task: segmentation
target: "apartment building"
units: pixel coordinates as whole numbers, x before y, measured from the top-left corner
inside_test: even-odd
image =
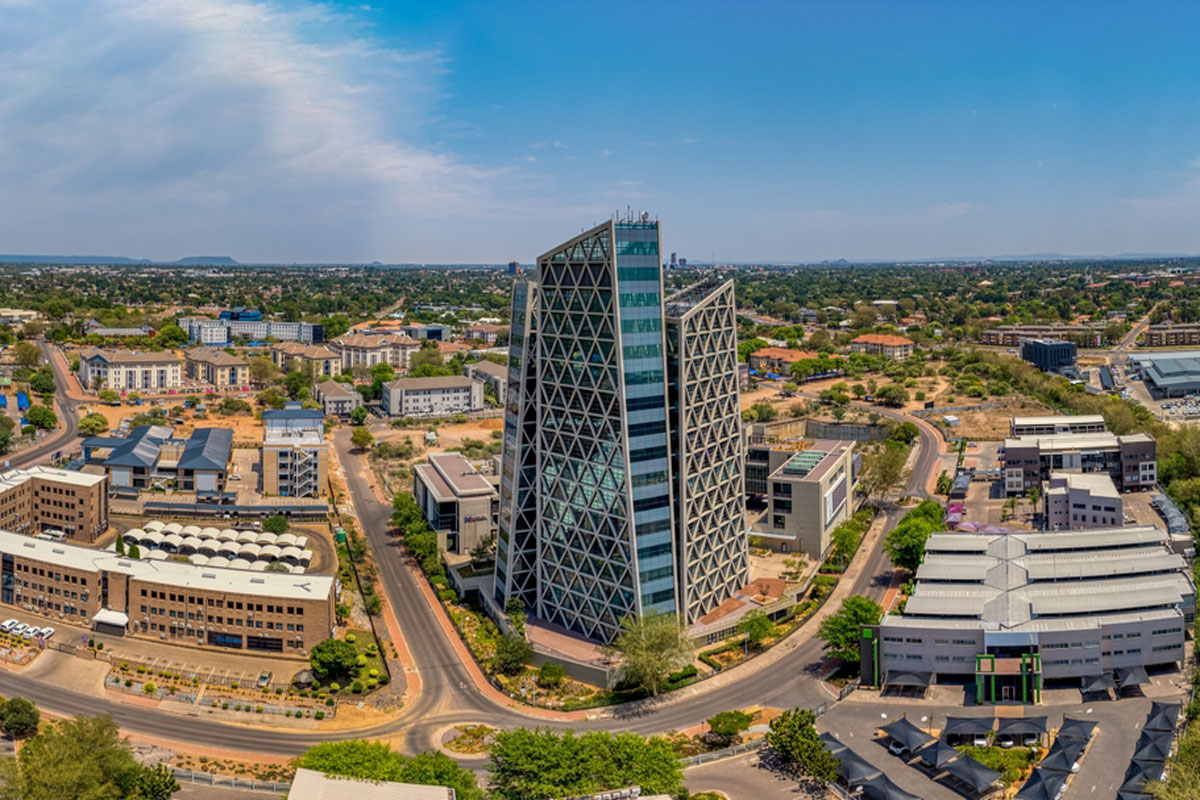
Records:
[[[262,320],[260,312],[244,312],[252,316],[258,314],[258,319],[246,318],[240,314],[236,318],[224,316],[231,312],[222,312],[222,317],[218,319],[191,317],[183,317],[176,320],[177,324],[188,334],[190,343],[208,346],[224,346],[233,343],[237,340],[295,342],[306,344],[319,344],[324,341],[323,324],[317,323]]]
[[[202,347],[185,350],[185,370],[187,378],[204,382],[218,389],[239,388],[249,386],[249,368],[246,361],[225,351]]]
[[[440,341],[436,344],[443,364],[449,364],[455,356],[466,356],[474,349],[470,345],[460,342]]]
[[[446,376],[423,378],[401,378],[382,385],[382,403],[385,413],[391,416],[435,416],[480,410],[484,408],[482,383],[465,376]]]
[[[303,408],[301,402],[287,402],[282,409],[267,409],[262,412],[261,419],[265,432],[272,433],[307,432],[323,434],[324,430],[324,413],[320,410]]]
[[[499,335],[507,330],[507,326],[495,324],[479,322],[474,322],[467,325],[465,332],[465,339],[474,341],[477,340],[482,341],[489,346],[494,346],[498,339]]]
[[[1119,436],[1106,432],[1029,435],[1005,439],[1002,460],[1006,493],[1021,493],[1049,478],[1051,472],[1106,473],[1122,491],[1152,490],[1157,482],[1156,445],[1154,438],[1142,433]]]
[[[315,384],[313,391],[314,400],[321,403],[325,416],[335,416],[347,418],[354,409],[362,404],[362,395],[351,386],[338,381],[328,380]]]
[[[93,542],[107,530],[109,507],[106,476],[40,466],[25,469],[12,469],[0,473],[0,529],[16,533],[33,535],[48,531],[60,531],[68,538],[89,543]]]
[[[1069,341],[1083,347],[1099,347],[1104,345],[1103,332],[1108,323],[1102,321],[1074,324],[1057,323],[1051,324],[1007,325],[984,329],[980,336],[981,343],[987,345],[1010,347],[1018,347],[1023,339],[1048,339]]]
[[[1067,685],[1129,668],[1178,667],[1185,658],[1186,626],[1195,619],[1196,592],[1184,558],[1170,551],[1168,534],[1151,525],[1080,532],[984,534],[935,533],[927,540],[924,560],[916,575],[916,587],[901,615],[886,615],[880,625],[863,628],[863,683],[886,687],[889,671],[918,672],[931,676],[974,676],[978,702],[1040,702],[1044,679]]]
[[[369,368],[381,363],[389,363],[396,371],[408,369],[410,362],[411,354],[420,348],[418,341],[402,333],[348,333],[330,342],[331,348],[340,354],[342,371],[348,371],[357,366]]]
[[[459,554],[468,554],[483,541],[496,537],[499,502],[497,488],[498,478],[484,475],[459,453],[430,454],[427,463],[414,466],[413,491],[415,500],[432,528],[437,532],[440,547],[443,551]]]
[[[171,351],[155,352],[134,352],[122,349],[110,350],[87,348],[80,352],[78,374],[81,385],[88,389],[100,388],[123,392],[160,392],[179,388],[182,384],[182,370],[180,361]]]
[[[332,378],[342,373],[342,357],[327,347],[296,342],[284,342],[271,346],[271,359],[275,365],[286,372],[293,369],[310,370],[314,379]]]
[[[185,491],[194,491],[199,496],[216,496],[224,491],[232,449],[232,430],[225,428],[198,428],[187,438],[176,437],[169,426],[138,426],[125,437],[100,436],[85,438],[82,443],[83,458],[87,464],[102,467],[108,478],[110,488],[119,493],[132,493],[155,486],[167,487],[172,484]]]
[[[1105,433],[1107,428],[1103,415],[1062,415],[1015,417],[1010,420],[1010,437],[1016,437],[1066,434]]]
[[[881,355],[888,359],[901,360],[910,357],[913,352],[914,342],[902,336],[885,334],[863,334],[851,340],[850,344],[852,352],[874,355]]]
[[[1106,473],[1057,473],[1051,472],[1044,494],[1043,505],[1046,530],[1068,530],[1121,527],[1124,523],[1123,500],[1112,480]]]
[[[816,560],[822,560],[829,554],[832,530],[854,513],[854,487],[856,482],[855,443],[848,441],[811,441],[802,449],[752,447],[748,452],[747,462],[778,464],[766,478],[767,515],[751,528],[750,535],[761,539],[765,545],[778,552],[801,552]]]
[[[497,404],[503,407],[507,401],[508,367],[487,360],[463,365],[463,371],[466,376],[482,383],[485,388],[485,394],[489,389]]]
[[[786,377],[790,375],[791,365],[796,361],[816,359],[822,355],[817,352],[792,349],[780,347],[766,347],[752,353],[748,356],[749,368],[755,370],[760,374],[765,373],[777,373]]]
[[[1143,335],[1142,343],[1143,347],[1163,347],[1200,345],[1200,323],[1164,323],[1148,326]]]
[[[325,494],[328,483],[328,452],[329,446],[322,433],[311,430],[268,430],[264,432],[261,454],[262,494],[269,496],[302,497],[315,497]]]
[[[97,550],[0,531],[0,605],[77,625],[90,626],[96,631],[188,645],[305,656],[314,645],[332,636],[336,625],[334,577],[214,568],[165,560],[136,560]]]

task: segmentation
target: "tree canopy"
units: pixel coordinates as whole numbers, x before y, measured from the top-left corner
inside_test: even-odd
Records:
[[[883,612],[879,604],[867,597],[855,595],[846,598],[838,611],[822,620],[816,635],[825,642],[825,650],[829,656],[840,659],[850,664],[857,664],[859,657],[859,643],[862,626],[878,624]]]
[[[297,759],[295,765],[331,776],[338,776],[362,780],[398,782],[422,785],[446,786],[454,789],[456,797],[465,800],[483,800],[483,792],[479,789],[474,773],[460,766],[446,754],[439,752],[426,752],[413,757],[406,757],[391,750],[387,744],[360,740],[347,740],[336,742],[325,742],[311,748]]]
[[[883,548],[895,566],[915,572],[923,560],[925,544],[931,534],[944,528],[944,511],[940,503],[931,499],[927,499],[914,508],[908,511],[892,531],[887,534],[883,542]]]
[[[331,638],[323,641],[314,646],[310,652],[310,665],[313,672],[317,677],[323,680],[327,678],[350,674],[356,669],[358,652],[354,644],[346,641]]]
[[[625,617],[621,623],[621,630],[609,649],[622,657],[622,678],[636,685],[649,694],[656,695],[667,675],[691,662],[695,650],[675,616],[651,609],[639,617],[631,615]]]
[[[823,780],[832,780],[837,777],[838,760],[825,749],[815,728],[815,715],[811,710],[798,708],[789,710],[771,720],[766,738],[768,744],[795,773]]]

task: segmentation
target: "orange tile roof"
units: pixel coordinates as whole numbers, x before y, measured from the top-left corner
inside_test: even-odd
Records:
[[[852,340],[853,343],[876,344],[884,346],[894,346],[913,345],[912,341],[904,337],[895,335],[883,334],[864,334]]]
[[[771,358],[783,361],[796,361],[801,360],[816,359],[820,357],[819,352],[798,350],[788,348],[774,347],[766,347],[752,353],[751,356],[762,358]]]

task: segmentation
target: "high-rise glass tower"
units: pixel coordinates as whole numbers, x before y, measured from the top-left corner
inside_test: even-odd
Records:
[[[657,609],[693,622],[747,581],[746,537],[741,504],[741,448],[732,283],[673,298],[672,317],[665,316],[657,221],[608,221],[539,257],[536,282],[518,282],[514,294],[495,594],[501,606],[516,596],[540,619],[602,641],[612,640],[623,617]],[[672,431],[679,428],[695,441],[672,448]]]

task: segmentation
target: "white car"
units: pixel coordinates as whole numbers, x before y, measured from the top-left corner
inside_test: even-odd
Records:
[[[41,629],[40,634],[41,638],[46,641],[53,637],[55,630],[54,628],[49,626]]]
[[[26,640],[31,640],[37,636],[40,630],[37,626],[28,626],[21,634],[22,638]]]
[[[8,632],[14,635],[22,635],[30,626],[24,623],[18,623]]]
[[[11,618],[0,624],[0,632],[8,633],[19,624],[19,620]]]
[[[986,734],[976,734],[972,740],[972,746],[977,747],[988,747],[988,738]]]

